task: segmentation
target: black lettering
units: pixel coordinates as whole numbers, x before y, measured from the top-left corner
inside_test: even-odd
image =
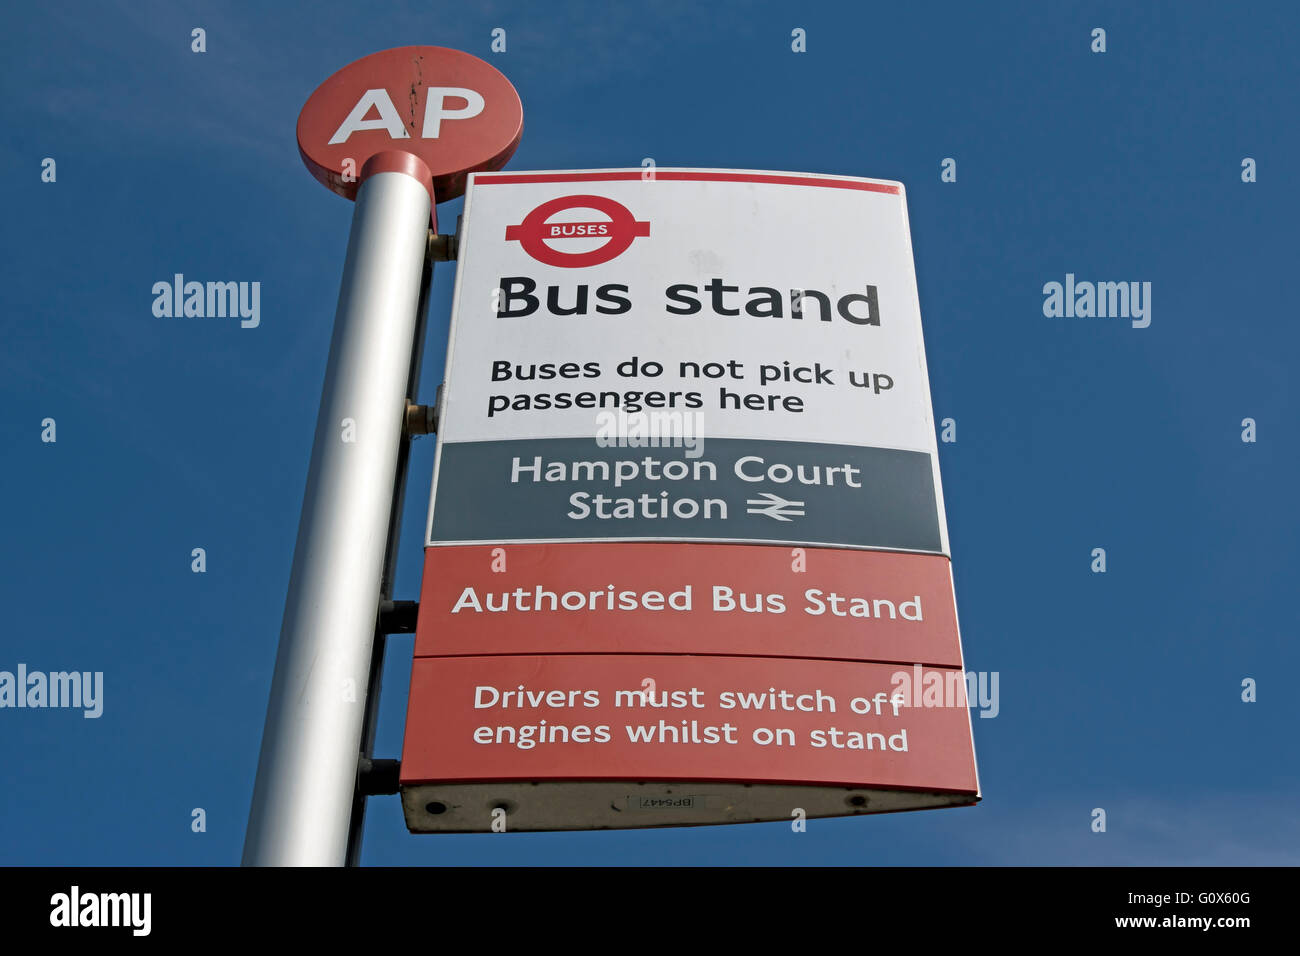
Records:
[[[728,292],[738,292],[740,287],[724,285],[721,279],[714,277],[706,287],[712,295],[712,306],[715,314],[736,316],[740,314],[740,309],[727,309],[723,297]]]
[[[678,284],[670,287],[666,292],[667,297],[672,301],[680,303],[685,308],[676,308],[672,306],[666,306],[666,311],[678,315],[690,315],[698,313],[701,309],[701,305],[698,300],[687,295],[687,293],[695,294],[699,290],[694,286],[683,284]]]
[[[631,303],[629,298],[615,294],[615,292],[629,293],[629,287],[621,284],[609,284],[599,287],[596,293],[597,300],[609,303],[609,307],[597,304],[596,311],[602,314],[618,315],[627,313],[631,308]]]
[[[776,289],[768,287],[755,287],[748,290],[751,296],[758,295],[762,297],[755,299],[750,299],[745,306],[745,310],[749,315],[757,317],[783,317],[782,302],[781,294]],[[758,307],[766,305],[766,311],[758,311]]]
[[[560,290],[558,286],[549,286],[547,293],[548,309],[552,315],[585,315],[587,311],[587,296],[588,290],[586,285],[578,285],[575,297],[576,301],[573,308],[567,309],[561,306],[559,302],[559,296]]]
[[[838,306],[839,314],[848,321],[855,324],[863,325],[880,326],[880,321],[878,312],[877,289],[874,285],[868,285],[866,295],[856,294],[847,295],[840,299]],[[867,306],[867,316],[859,317],[850,312],[849,305],[858,302],[865,302]]]
[[[803,304],[810,298],[816,299],[820,305],[820,320],[825,321],[832,321],[829,297],[825,294],[816,290],[802,290],[802,294],[793,308],[792,317],[798,319],[803,319]]]
[[[500,280],[498,287],[500,294],[497,313],[498,317],[523,317],[533,314],[538,308],[540,304],[539,300],[531,294],[536,288],[536,282],[526,277],[508,277]],[[512,305],[518,298],[523,304],[522,308],[513,309]]]

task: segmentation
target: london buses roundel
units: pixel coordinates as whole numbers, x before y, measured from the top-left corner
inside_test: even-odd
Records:
[[[505,238],[519,242],[523,249],[534,259],[548,265],[566,268],[578,268],[601,264],[610,261],[628,249],[636,237],[650,236],[649,221],[638,221],[625,206],[607,197],[592,195],[574,195],[551,200],[535,208],[519,224],[506,227]],[[551,217],[559,213],[579,208],[593,209],[607,216],[607,220],[585,221],[552,221]],[[597,248],[577,252],[563,250],[566,240],[588,240],[606,238]]]

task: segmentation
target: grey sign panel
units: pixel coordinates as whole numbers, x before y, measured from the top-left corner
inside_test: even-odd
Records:
[[[569,438],[445,443],[441,448],[436,503],[432,517],[430,544],[571,539],[665,539],[780,542],[943,553],[931,456],[926,452],[822,443],[707,438],[699,447],[610,447],[591,439]]]

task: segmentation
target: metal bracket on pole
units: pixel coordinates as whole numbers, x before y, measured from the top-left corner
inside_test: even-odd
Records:
[[[451,234],[439,234],[430,230],[428,238],[426,257],[432,261],[452,261],[457,259],[459,243],[457,235]]]
[[[358,767],[358,783],[360,792],[366,796],[392,795],[399,793],[400,761],[395,759],[372,759],[361,756]]]
[[[400,770],[400,760],[370,758],[363,753],[359,755],[357,789],[362,797],[397,794],[399,790]],[[394,634],[415,634],[419,604],[415,601],[385,599],[380,602],[377,629],[377,641],[382,643],[382,637]]]
[[[437,429],[438,405],[419,405],[407,401],[404,423],[404,432],[406,437],[411,438],[436,433]]]
[[[434,403],[430,405],[418,405],[408,400],[403,423],[403,435],[409,439],[423,435],[436,434],[440,419],[443,400],[443,388],[440,383],[437,390]]]
[[[378,629],[380,633],[388,635],[397,634],[410,634],[415,633],[419,605],[418,601],[398,600],[385,600],[380,603],[379,625]]]

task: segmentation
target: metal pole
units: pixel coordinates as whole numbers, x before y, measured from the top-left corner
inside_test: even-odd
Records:
[[[392,598],[400,540],[401,524],[412,435],[400,445],[388,528],[387,543],[379,598],[381,602]],[[374,741],[379,718],[379,700],[382,682],[387,635],[378,626],[375,632],[359,758],[373,758]],[[406,394],[407,400],[413,404],[417,401],[425,338],[429,297],[433,274],[433,261],[426,259],[422,274]],[[346,852],[346,866],[359,867],[367,798],[358,785],[353,798]]]
[[[366,172],[359,185],[306,487],[243,856],[243,865],[344,865],[346,853],[390,519],[432,201],[428,183],[405,171]]]

